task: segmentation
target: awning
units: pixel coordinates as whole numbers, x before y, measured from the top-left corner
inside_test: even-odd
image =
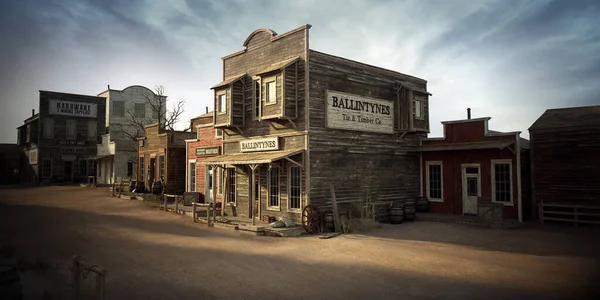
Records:
[[[431,145],[424,145],[417,148],[413,151],[420,152],[443,151],[462,150],[492,149],[503,149],[509,146],[515,142],[512,141],[496,141],[492,142],[482,142],[460,143],[451,144]]]
[[[270,163],[274,161],[286,158],[293,156],[297,154],[303,153],[304,150],[289,150],[285,151],[278,151],[264,152],[246,153],[234,154],[214,156],[203,160],[199,160],[195,163],[203,165],[230,165],[251,164],[255,164]]]
[[[259,75],[275,71],[283,69],[288,66],[295,62],[300,58],[298,57],[297,57],[277,63],[273,64],[262,70],[256,73],[256,75]]]
[[[102,155],[90,157],[89,159],[100,159],[112,156],[114,156],[114,154],[105,154],[107,155]]]
[[[246,73],[242,74],[240,74],[232,77],[221,82],[217,84],[210,88],[213,89],[229,85],[242,78],[246,76]]]

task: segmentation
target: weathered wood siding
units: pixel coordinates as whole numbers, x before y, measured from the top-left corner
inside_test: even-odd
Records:
[[[401,98],[397,93],[395,82],[402,81],[405,86],[425,89],[426,82],[420,79],[311,50],[309,67],[310,77],[310,99],[309,103],[310,117],[309,140],[310,162],[310,202],[318,204],[327,201],[329,197],[328,184],[341,188],[352,187],[357,198],[364,190],[391,189],[398,199],[408,197],[415,197],[419,195],[419,154],[404,152],[419,146],[419,138],[426,136],[422,133],[408,132],[401,138],[402,131],[400,126],[410,115],[410,110],[403,108]],[[388,134],[332,129],[326,128],[326,93],[327,89],[392,101],[395,108],[394,113],[394,134]]]
[[[295,119],[297,116],[298,111],[297,110],[298,102],[297,104],[298,92],[298,67],[299,61],[285,68],[284,83],[285,88],[284,91],[284,117]]]
[[[165,182],[165,193],[174,194],[183,194],[185,191],[186,170],[186,166],[187,162],[185,158],[186,156],[185,148],[168,148],[167,150],[165,170],[166,175]]]
[[[232,125],[239,126],[244,126],[244,119],[245,97],[245,92],[244,88],[245,84],[245,79],[236,81],[232,84],[231,91],[231,99],[230,103],[232,116]]]
[[[536,130],[530,130],[534,197],[535,203],[540,203],[541,199],[545,202],[557,202],[577,204],[600,204],[600,128],[596,127],[569,128]]]
[[[282,91],[283,91],[282,84],[282,77],[283,77],[281,73],[276,73],[278,74],[265,75],[261,83],[261,97],[262,113],[261,118],[265,119],[270,118],[277,118],[283,116],[282,109],[283,98]],[[272,79],[272,77],[275,77],[276,87],[276,103],[266,103],[266,96],[267,90],[266,86],[267,82],[272,81],[267,79]]]

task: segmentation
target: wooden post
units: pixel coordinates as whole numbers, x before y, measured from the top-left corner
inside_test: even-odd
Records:
[[[331,199],[333,211],[334,223],[335,228],[335,232],[342,232],[340,220],[337,203],[336,199],[334,186],[331,183],[330,185]]]
[[[224,185],[223,194],[224,192],[223,199],[222,212],[221,216],[224,216],[225,205],[228,204],[229,198],[229,189],[227,169],[225,168],[223,168],[223,174],[224,178],[223,180],[225,187]]]
[[[80,286],[81,275],[81,271],[79,265],[79,261],[80,257],[78,256],[73,256],[72,260],[73,274],[74,297],[74,299],[79,299],[80,290],[81,284]]]
[[[178,201],[179,203],[178,195],[176,195],[174,196],[175,206],[175,214],[178,214]]]
[[[213,180],[212,185],[212,202],[214,203],[213,212],[213,226],[216,221],[217,198],[217,184],[216,186],[217,180],[216,180],[218,173],[217,171],[218,169],[217,165],[213,165],[215,166],[212,166],[213,171],[212,180]]]
[[[196,215],[196,204],[197,204],[196,202],[192,202],[193,209],[193,213],[192,218],[193,216],[193,221],[194,223],[197,222]]]
[[[167,210],[167,196],[163,194],[162,197],[163,195],[164,208],[165,213]]]
[[[254,189],[255,171],[257,167],[257,164],[250,164],[249,166],[251,170],[251,172],[249,180],[249,188],[250,192],[249,194],[249,198],[251,205],[252,208],[250,213],[252,218],[252,225],[255,226],[255,220],[256,218],[255,213],[257,212],[256,201],[254,198],[254,193],[255,193]]]

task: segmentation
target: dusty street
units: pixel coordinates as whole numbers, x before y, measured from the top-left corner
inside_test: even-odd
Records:
[[[30,260],[40,259],[58,266],[61,280],[65,281],[70,256],[77,254],[107,269],[107,299],[584,299],[581,294],[589,292],[597,278],[600,230],[594,228],[546,227],[497,230],[423,221],[407,222],[401,225],[386,225],[361,234],[352,234],[329,239],[319,239],[314,236],[287,238],[243,236],[233,231],[207,228],[184,217],[151,209],[141,202],[108,197],[108,188],[86,188],[65,186],[0,190],[0,244],[14,246],[18,257]],[[35,294],[35,289],[24,282],[24,288]]]

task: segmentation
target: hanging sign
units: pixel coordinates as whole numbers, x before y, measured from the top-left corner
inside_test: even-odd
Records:
[[[383,133],[394,133],[394,102],[386,100],[366,97],[358,95],[335,91],[327,90],[326,95],[327,116],[325,125],[329,128],[337,129]]]

